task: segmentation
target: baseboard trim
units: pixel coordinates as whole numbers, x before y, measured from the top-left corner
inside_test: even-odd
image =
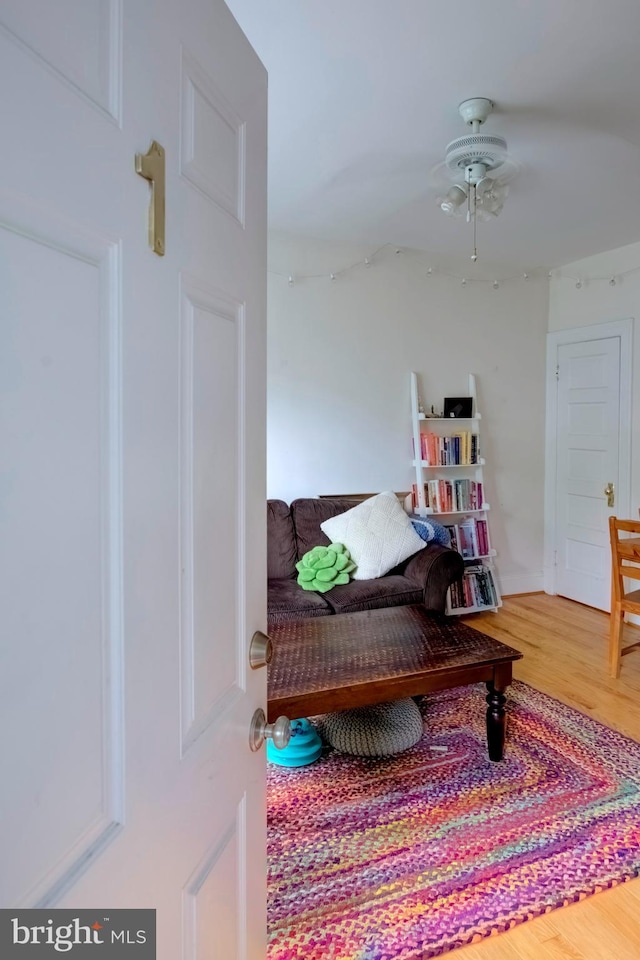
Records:
[[[500,585],[502,596],[505,597],[517,595],[544,592],[544,574],[541,572],[537,574],[529,574],[500,576]]]
[[[503,595],[504,599],[512,599],[521,597],[540,596],[546,595],[545,591],[541,590],[536,591],[527,591],[520,593],[511,593]]]

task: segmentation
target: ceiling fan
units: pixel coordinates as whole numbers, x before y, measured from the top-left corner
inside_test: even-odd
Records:
[[[458,109],[463,120],[473,131],[450,142],[447,147],[444,161],[436,165],[431,172],[432,183],[442,191],[437,201],[443,212],[450,216],[461,216],[466,209],[466,220],[473,223],[473,253],[470,259],[475,262],[478,258],[476,236],[477,222],[489,220],[499,215],[508,192],[508,184],[518,172],[518,164],[509,157],[506,140],[501,136],[479,133],[480,127],[486,120],[494,108],[493,102],[486,98],[472,98],[462,102]]]

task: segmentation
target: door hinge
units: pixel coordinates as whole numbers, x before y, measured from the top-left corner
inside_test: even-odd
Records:
[[[556,372],[555,374],[557,382],[559,379],[559,375],[560,367],[559,363],[557,363],[556,368]]]
[[[557,566],[558,564],[558,553],[557,549],[554,549],[554,556],[553,560],[554,566]]]

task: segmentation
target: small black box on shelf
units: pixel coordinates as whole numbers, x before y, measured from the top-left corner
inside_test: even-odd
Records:
[[[456,398],[444,398],[444,418],[471,418],[473,415],[472,409],[473,405],[473,397],[460,397]]]

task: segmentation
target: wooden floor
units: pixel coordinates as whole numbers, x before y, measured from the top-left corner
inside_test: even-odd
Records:
[[[537,594],[505,599],[503,608],[496,614],[482,614],[463,618],[472,626],[522,651],[525,657],[514,665],[514,676],[640,741],[640,649],[623,656],[620,680],[609,679],[607,667],[608,615],[558,597]],[[455,951],[455,960],[631,960],[640,960],[640,878],[521,925],[508,932]],[[632,643],[640,634],[637,627],[625,627],[624,643]]]

